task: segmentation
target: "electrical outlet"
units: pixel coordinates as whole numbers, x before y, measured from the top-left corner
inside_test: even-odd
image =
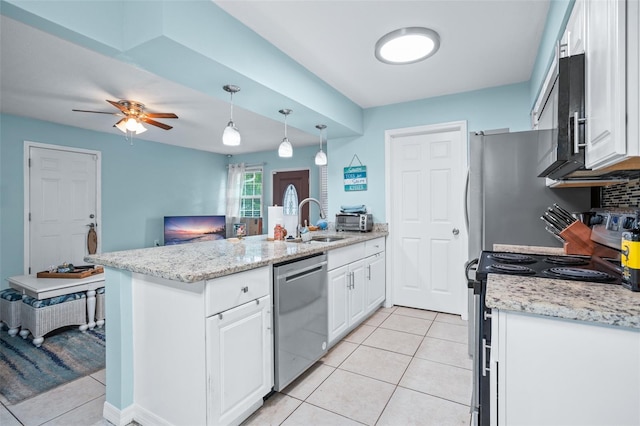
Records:
[[[155,240],[154,241],[154,245],[157,247],[161,246],[160,245],[159,240],[157,239]]]

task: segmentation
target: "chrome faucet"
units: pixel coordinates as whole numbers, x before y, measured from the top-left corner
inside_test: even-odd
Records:
[[[326,217],[321,205],[321,204],[317,199],[313,198],[307,198],[302,200],[299,204],[298,209],[298,223],[296,233],[296,238],[298,238],[302,235],[300,231],[302,226],[302,219],[301,210],[304,204],[306,204],[310,202],[311,201],[315,202],[318,206],[320,211],[320,218],[322,219],[326,219]]]

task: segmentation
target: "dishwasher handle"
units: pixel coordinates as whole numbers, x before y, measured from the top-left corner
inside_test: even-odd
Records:
[[[285,279],[286,281],[290,281],[296,279],[312,274],[323,269],[327,264],[327,260],[322,262],[316,263],[312,265],[305,268],[292,270],[286,272],[285,274],[276,276],[279,279]]]

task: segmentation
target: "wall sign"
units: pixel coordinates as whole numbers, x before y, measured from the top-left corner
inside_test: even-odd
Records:
[[[357,155],[354,155],[349,166],[344,168],[344,189],[346,192],[353,191],[367,191],[367,170],[366,166],[361,163]],[[353,166],[353,163],[356,158],[360,164],[359,166]]]

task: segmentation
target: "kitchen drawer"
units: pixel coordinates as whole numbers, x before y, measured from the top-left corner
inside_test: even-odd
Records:
[[[365,247],[364,243],[359,243],[328,251],[327,255],[328,261],[328,270],[334,269],[364,258],[365,252]]]
[[[207,281],[205,290],[206,312],[206,317],[216,314],[270,294],[271,282],[271,267],[266,267],[259,268]]]
[[[364,242],[365,246],[365,257],[366,257],[385,251],[385,237],[381,237],[375,239],[366,241]]]

